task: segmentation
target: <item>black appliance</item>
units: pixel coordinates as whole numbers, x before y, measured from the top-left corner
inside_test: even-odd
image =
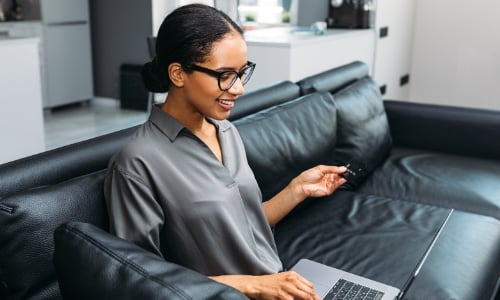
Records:
[[[343,28],[356,29],[369,28],[373,27],[374,13],[375,7],[374,0],[329,0],[329,10],[327,20],[327,28]]]

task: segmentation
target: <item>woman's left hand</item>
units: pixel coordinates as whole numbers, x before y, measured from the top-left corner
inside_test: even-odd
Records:
[[[304,198],[311,197],[321,197],[330,195],[340,186],[346,182],[346,179],[345,179],[339,175],[346,171],[345,167],[322,165],[317,166],[303,172],[292,181],[294,188],[297,193],[303,193]]]

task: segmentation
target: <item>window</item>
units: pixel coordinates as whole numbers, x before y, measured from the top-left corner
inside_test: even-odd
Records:
[[[177,7],[189,4],[195,3],[199,3],[211,6],[214,6],[214,0],[177,0]]]
[[[272,25],[285,23],[289,23],[289,8],[291,0],[239,0],[238,11],[238,18],[240,23],[247,27],[258,24],[263,25]]]

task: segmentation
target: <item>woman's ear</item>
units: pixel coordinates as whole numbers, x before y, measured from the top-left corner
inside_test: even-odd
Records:
[[[174,62],[175,63],[171,63],[168,67],[168,74],[171,81],[174,86],[178,87],[182,87],[184,86],[185,74],[183,69],[180,63]]]

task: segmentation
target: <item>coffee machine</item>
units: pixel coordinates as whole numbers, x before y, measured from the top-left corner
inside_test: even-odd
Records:
[[[329,0],[329,10],[327,20],[326,19],[328,28],[339,28],[356,29],[369,28],[373,27],[374,17],[374,0]]]

